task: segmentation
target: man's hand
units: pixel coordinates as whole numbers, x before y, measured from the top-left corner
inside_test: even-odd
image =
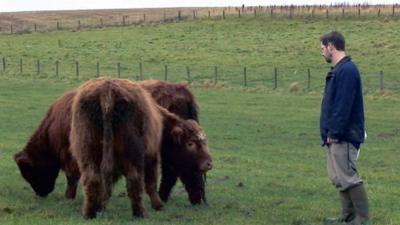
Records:
[[[329,138],[328,136],[327,140],[327,144],[331,144],[336,143],[339,141],[337,139]]]

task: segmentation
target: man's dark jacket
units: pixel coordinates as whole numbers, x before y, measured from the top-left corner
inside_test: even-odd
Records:
[[[350,57],[346,56],[337,63],[327,74],[324,95],[321,106],[320,128],[321,136],[323,142],[325,145],[328,137],[351,143],[357,148],[364,142],[364,115],[362,91],[362,87],[360,75],[358,70],[354,63],[352,62]]]

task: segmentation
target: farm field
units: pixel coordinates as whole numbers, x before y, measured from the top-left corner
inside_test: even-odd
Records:
[[[321,224],[322,218],[339,213],[338,196],[326,177],[324,149],[320,147],[318,124],[320,94],[288,94],[264,90],[196,87],[193,90],[201,107],[200,121],[208,136],[215,166],[208,176],[208,192],[209,206],[191,207],[183,189],[179,184],[174,190],[172,198],[162,213],[149,209],[150,217],[139,223],[148,224],[302,224]],[[51,102],[67,90],[79,86],[77,82],[55,82],[46,80],[30,81],[15,79],[0,79],[0,150],[0,224],[128,224],[132,220],[128,199],[125,194],[125,183],[122,179],[115,188],[106,212],[95,220],[88,222],[80,217],[79,211],[82,200],[81,190],[75,202],[64,198],[65,179],[62,173],[58,180],[56,190],[45,199],[36,198],[29,186],[22,178],[12,158],[13,154],[21,149],[40,121]],[[374,221],[378,224],[400,225],[398,198],[399,194],[397,172],[400,168],[395,157],[400,140],[399,136],[400,112],[399,96],[371,95],[366,96],[366,109],[368,140],[362,149],[359,167],[368,189]],[[150,207],[146,197],[146,207]]]
[[[345,19],[341,20],[283,19],[271,20],[265,17],[240,19],[231,17],[225,20],[205,20],[76,31],[61,31],[15,35],[0,35],[0,58],[4,58],[4,64],[0,60],[0,224],[63,224],[67,225],[90,224],[256,224],[279,225],[322,225],[322,219],[339,213],[339,197],[327,178],[325,166],[325,150],[320,146],[319,131],[319,110],[325,75],[329,67],[322,58],[319,47],[319,38],[321,34],[334,30],[342,31],[347,41],[348,52],[360,68],[364,83],[367,141],[362,147],[359,163],[360,173],[366,183],[374,225],[400,225],[399,178],[398,147],[400,143],[400,91],[399,64],[400,22],[392,19]],[[52,102],[68,90],[97,75],[97,61],[100,65],[99,75],[118,77],[117,66],[120,62],[120,78],[140,79],[140,62],[142,66],[142,79],[165,79],[165,65],[167,65],[167,79],[171,81],[189,81],[200,106],[200,122],[208,137],[214,161],[214,169],[208,173],[207,195],[210,206],[191,206],[181,185],[176,186],[163,212],[156,212],[150,208],[148,200],[145,196],[149,218],[138,221],[132,217],[123,179],[115,187],[107,211],[94,220],[86,221],[79,214],[83,197],[81,189],[75,201],[64,199],[66,180],[61,172],[54,192],[44,199],[36,197],[27,183],[22,179],[12,156],[22,149]],[[287,88],[294,82],[298,82],[299,91],[290,93]],[[277,87],[274,91],[274,68],[277,68]],[[306,86],[308,68],[311,73],[310,87]],[[55,61],[59,61],[58,75],[55,68]],[[379,72],[383,71],[383,84],[380,79]],[[247,78],[244,88],[244,67]],[[79,74],[75,69],[79,61]]]

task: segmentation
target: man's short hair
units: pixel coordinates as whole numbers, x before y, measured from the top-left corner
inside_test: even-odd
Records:
[[[341,33],[335,31],[325,34],[319,38],[321,42],[324,46],[328,46],[329,42],[330,43],[338,50],[341,51],[345,51],[345,41],[344,37]]]

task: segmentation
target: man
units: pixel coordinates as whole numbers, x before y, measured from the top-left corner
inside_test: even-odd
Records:
[[[332,183],[339,192],[342,206],[342,212],[339,217],[326,219],[325,222],[331,224],[363,225],[369,224],[368,201],[366,192],[362,181],[357,172],[356,164],[361,143],[363,143],[365,134],[364,127],[364,114],[361,78],[358,69],[345,52],[345,41],[343,35],[338,32],[331,32],[324,35],[320,38],[322,54],[326,61],[333,65],[327,75],[326,80],[324,95],[321,106],[320,128],[323,145],[327,147],[327,168],[329,177]]]

